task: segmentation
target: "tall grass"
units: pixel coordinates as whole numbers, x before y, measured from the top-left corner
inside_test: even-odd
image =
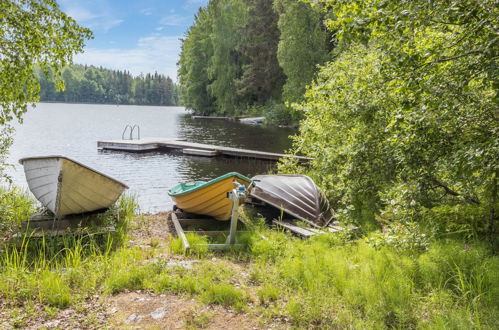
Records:
[[[100,290],[108,272],[116,268],[116,262],[121,256],[113,252],[121,248],[126,238],[126,225],[133,218],[136,205],[133,197],[125,196],[120,199],[117,205],[100,215],[100,225],[114,224],[116,230],[112,232],[94,232],[92,227],[88,230],[62,236],[34,238],[31,231],[26,231],[19,239],[12,239],[4,245],[3,250],[0,254],[0,275],[3,279],[0,283],[0,294],[10,300],[27,301],[33,301],[57,307],[64,307],[81,298]],[[24,208],[26,204],[20,203],[16,206]],[[18,214],[28,214],[19,211]]]
[[[148,249],[128,248],[122,243],[126,241],[126,229],[136,209],[134,198],[125,196],[114,209],[105,214],[103,221],[115,223],[116,232],[103,235],[88,233],[52,239],[33,239],[28,233],[18,241],[4,247],[0,255],[0,294],[7,299],[22,302],[35,302],[57,307],[64,307],[95,293],[114,294],[128,290],[146,290],[158,293],[166,292],[194,297],[207,304],[217,304],[243,311],[249,303],[263,317],[289,320],[296,328],[447,328],[452,329],[499,328],[499,305],[499,259],[486,244],[478,241],[453,239],[434,240],[423,246],[411,244],[373,244],[368,238],[354,239],[349,235],[325,234],[306,240],[297,239],[281,231],[267,229],[260,221],[248,226],[250,230],[239,242],[247,246],[243,249],[221,253],[205,251],[206,238],[193,235],[188,237],[194,248],[186,256],[179,239],[171,239],[170,252],[180,254],[183,263],[155,257],[158,247]],[[197,258],[187,263],[186,257]]]
[[[19,229],[22,222],[35,213],[36,209],[34,200],[30,197],[28,193],[17,187],[4,188],[0,187],[0,237],[8,234]]]
[[[497,320],[494,316],[499,310],[497,305],[499,288],[499,258],[491,253],[488,247],[479,243],[467,245],[459,241],[437,241],[425,252],[398,249],[391,247],[375,248],[362,241],[341,244],[324,234],[306,242],[287,237],[287,244],[283,243],[283,238],[274,233],[266,236],[267,240],[255,236],[253,253],[259,258],[252,271],[252,279],[263,285],[259,294],[261,300],[274,291],[280,292],[282,301],[286,303],[286,312],[297,326],[373,328],[431,328],[435,327],[466,328],[497,327]],[[275,238],[274,245],[285,247],[282,249],[260,249],[260,245],[271,246],[271,238]]]

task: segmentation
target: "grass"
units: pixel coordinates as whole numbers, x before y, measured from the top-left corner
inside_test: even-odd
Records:
[[[434,239],[416,248],[406,248],[415,244],[372,244],[373,239],[380,240],[379,236],[354,238],[350,235],[324,234],[305,241],[276,230],[268,230],[259,219],[239,241],[245,245],[244,249],[222,253],[208,251],[204,246],[208,238],[192,235],[188,236],[193,248],[185,255],[179,239],[171,239],[169,251],[182,259],[195,258],[190,264],[168,263],[168,259],[158,258],[159,252],[166,252],[159,244],[151,244],[151,248],[126,247],[127,236],[126,231],[135,209],[133,200],[120,200],[120,224],[116,233],[104,235],[81,234],[55,239],[32,239],[28,234],[18,241],[2,247],[0,254],[0,294],[5,300],[25,305],[42,304],[46,310],[46,318],[55,314],[55,310],[77,304],[95,294],[115,294],[129,290],[144,290],[157,293],[169,293],[192,297],[208,305],[217,305],[263,317],[270,322],[286,320],[297,328],[445,328],[453,329],[499,328],[497,300],[499,302],[499,259],[485,242],[455,239]],[[19,195],[18,205],[25,211],[14,212],[4,223],[15,224],[32,208]],[[211,315],[194,315],[185,322],[187,327],[202,327],[208,325]],[[11,326],[26,326],[26,316],[12,310]],[[118,210],[111,210],[103,221],[113,221],[112,215]]]
[[[23,220],[27,219],[34,214],[36,210],[34,202],[26,192],[16,187],[11,187],[9,188],[0,188],[0,238],[7,235],[11,234],[19,229]]]
[[[232,285],[224,283],[215,283],[207,286],[200,298],[204,303],[221,305],[227,307],[235,306],[239,310],[244,307],[244,303],[248,300],[242,290],[236,288]]]
[[[209,312],[198,312],[194,310],[187,315],[185,323],[187,329],[196,329],[205,328],[209,325],[211,320],[213,316],[213,314]]]

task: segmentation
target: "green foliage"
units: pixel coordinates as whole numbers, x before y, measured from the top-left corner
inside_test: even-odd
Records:
[[[64,280],[63,276],[60,275],[49,270],[45,270],[40,273],[39,285],[38,283],[40,289],[39,294],[39,298],[41,303],[46,303],[49,305],[57,307],[66,307],[70,304],[71,300],[71,291],[68,282]]]
[[[374,247],[389,246],[408,250],[423,250],[427,249],[430,243],[430,237],[426,234],[422,232],[420,226],[413,222],[401,223],[395,222],[393,223],[389,223],[385,226],[383,228],[382,232],[376,232],[370,235],[367,239],[367,243]]]
[[[276,0],[274,3],[274,8],[279,15],[279,20],[278,25],[280,33],[280,38],[277,56],[280,66],[286,76],[286,82],[283,88],[283,99],[288,102],[294,102],[301,101],[307,85],[311,83],[317,70],[318,66],[323,64],[328,58],[328,52],[331,47],[328,33],[322,23],[323,19],[323,14],[319,6],[312,6],[311,4],[295,0]]]
[[[339,42],[336,59],[322,68],[315,83],[308,89],[305,102],[297,107],[303,110],[306,118],[302,124],[300,136],[296,140],[296,151],[316,158],[312,163],[311,174],[329,194],[342,216],[362,223],[375,224],[377,215],[381,214],[393,202],[412,213],[405,216],[420,216],[421,211],[445,205],[450,206],[469,204],[486,208],[489,215],[481,217],[478,228],[487,229],[493,236],[497,205],[497,160],[499,156],[499,146],[497,142],[497,34],[497,5],[495,1],[470,2],[466,1],[442,2],[414,1],[335,1],[323,0],[326,9],[332,13],[327,25],[330,30],[335,32]],[[293,171],[294,164],[281,165],[282,170]],[[391,213],[394,221],[401,217],[394,212],[384,212],[386,216]]]
[[[33,71],[36,64],[44,71],[53,70],[56,86],[62,89],[61,68],[71,63],[73,55],[82,51],[84,44],[84,40],[92,36],[91,31],[78,25],[75,20],[63,13],[55,1],[49,0],[6,0],[0,2],[0,60],[0,106],[1,110],[0,121],[2,125],[14,118],[21,120],[23,114],[27,109],[27,102],[34,102],[38,100],[39,85]]]
[[[237,33],[245,24],[247,17],[247,10],[242,0],[214,0],[209,3],[208,8],[208,12],[210,16],[211,30],[210,38],[212,43],[213,53],[209,61],[207,70],[210,83],[207,87],[208,91],[213,97],[217,106],[217,112],[221,114],[232,115],[237,114],[237,101],[236,94],[237,90],[235,82],[241,74],[241,66],[243,62],[242,55],[236,50],[241,42],[239,33]]]
[[[215,100],[208,92],[207,86],[212,82],[208,76],[208,66],[210,59],[213,54],[213,46],[210,38],[211,32],[210,14],[206,8],[200,8],[194,20],[194,24],[189,29],[182,43],[180,56],[178,64],[178,72],[179,82],[182,98],[182,104],[189,109],[194,109],[198,114],[206,115],[216,112],[214,105]]]
[[[201,296],[202,301],[208,304],[216,304],[221,305],[227,307],[235,306],[236,307],[241,308],[246,300],[244,293],[240,290],[228,284],[220,283],[222,284],[210,284],[206,290]]]
[[[292,326],[300,328],[347,328],[497,328],[499,285],[497,278],[499,258],[490,251],[490,246],[476,241],[448,240],[433,241],[426,250],[410,245],[396,248],[390,245],[372,247],[363,240],[353,241],[345,237],[336,238],[336,233],[322,234],[306,241],[293,238],[282,233],[263,230],[257,223],[248,240],[249,248],[243,252],[248,263],[231,263],[230,258],[210,255],[205,260],[188,260],[177,258],[160,258],[147,249],[122,247],[114,250],[87,243],[83,240],[67,241],[62,248],[47,241],[33,249],[33,241],[26,239],[20,248],[11,247],[0,255],[0,294],[9,301],[35,301],[61,308],[96,293],[115,293],[127,290],[146,290],[158,293],[166,292],[196,297],[207,304],[216,304],[244,311],[248,305],[254,308],[257,315],[273,318],[288,319]],[[259,302],[251,300],[251,289]],[[271,246],[280,247],[272,251]]]
[[[199,235],[192,233],[187,233],[186,236],[188,242],[190,246],[189,250],[185,251],[183,246],[182,239],[179,237],[170,239],[170,250],[174,253],[178,254],[182,254],[200,257],[207,255],[209,253],[207,244],[209,243],[207,236]]]
[[[477,243],[464,246],[461,242],[442,242],[429,247],[428,251],[420,253],[418,249],[400,249],[388,248],[376,249],[362,242],[340,246],[329,244],[330,240],[321,239],[304,242],[296,242],[284,251],[283,255],[271,263],[254,265],[257,269],[265,268],[266,275],[262,292],[266,286],[275,286],[281,293],[279,298],[286,302],[286,313],[297,327],[306,327],[312,325],[319,327],[345,327],[353,325],[362,328],[430,328],[445,324],[462,328],[492,326],[495,321],[493,316],[496,311],[493,300],[497,299],[498,283],[491,277],[497,270],[498,258],[490,254],[489,250]]]
[[[280,289],[271,284],[264,284],[257,292],[258,297],[261,304],[263,304],[276,301],[280,296]]]
[[[210,321],[213,316],[213,313],[209,312],[202,312],[198,313],[194,310],[192,313],[188,315],[187,319],[185,320],[186,326],[189,329],[194,329],[205,328],[209,325]]]
[[[270,261],[275,260],[284,254],[290,242],[286,234],[282,232],[277,232],[268,230],[263,232],[258,232],[258,234],[254,235],[250,243],[250,250],[253,255],[263,260]]]
[[[136,290],[144,288],[144,282],[149,275],[147,268],[134,266],[126,269],[126,272],[118,271],[110,273],[112,274],[106,280],[105,286],[108,288],[109,292],[113,294],[121,292],[125,290]]]
[[[73,65],[65,68],[62,74],[62,78],[64,82],[65,91],[57,91],[55,84],[52,82],[53,78],[52,71],[47,75],[40,69],[36,70],[37,78],[40,84],[40,101],[51,102],[92,103],[117,104],[156,105],[170,106],[179,104],[179,92],[178,87],[170,78],[158,73],[141,75],[134,77],[127,71],[118,71],[106,69],[101,67],[97,68],[93,66]]]
[[[263,0],[244,0],[248,9],[248,20],[241,33],[242,39],[237,49],[247,58],[247,63],[242,65],[242,74],[240,78],[237,82],[238,88],[238,95],[243,99],[245,104],[254,105],[263,105],[271,101],[279,101],[281,97],[283,83],[285,78],[277,60],[277,48],[279,41],[279,30],[277,26],[278,17],[277,13],[272,9],[273,1]]]
[[[236,116],[254,113],[258,110],[268,118],[267,122],[273,124],[287,124],[300,120],[299,112],[290,111],[289,106],[282,105],[284,84],[284,100],[289,101],[301,100],[306,85],[310,83],[318,65],[325,61],[332,46],[327,42],[327,36],[322,23],[323,15],[319,7],[313,7],[298,0],[275,1],[259,0],[211,0],[206,7],[200,9],[182,44],[182,49],[179,62],[179,79],[184,105],[198,114]]]
[[[30,216],[34,214],[36,210],[34,202],[28,194],[15,187],[8,189],[4,189],[0,188],[0,236],[1,236],[19,229],[22,221],[29,219]]]

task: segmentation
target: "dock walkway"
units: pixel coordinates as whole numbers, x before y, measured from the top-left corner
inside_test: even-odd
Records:
[[[306,157],[289,155],[252,150],[228,147],[205,144],[189,142],[175,139],[153,138],[145,138],[136,140],[117,140],[97,141],[98,148],[102,150],[109,150],[131,152],[147,152],[161,150],[174,150],[182,152],[186,149],[190,149],[185,154],[193,154],[193,150],[198,150],[197,155],[210,157],[217,156],[222,156],[240,158],[246,158],[276,161],[283,157],[293,157],[303,161],[308,161],[312,158]]]

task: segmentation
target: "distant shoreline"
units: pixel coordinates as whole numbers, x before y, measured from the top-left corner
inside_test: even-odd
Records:
[[[63,102],[43,101],[37,101],[39,102],[34,102],[35,104],[39,103],[48,104],[79,104],[92,105],[96,105],[125,106],[139,106],[160,107],[183,107],[185,106],[179,105],[160,105],[132,104],[121,104],[105,103],[101,103],[81,102],[74,103],[72,102]]]

